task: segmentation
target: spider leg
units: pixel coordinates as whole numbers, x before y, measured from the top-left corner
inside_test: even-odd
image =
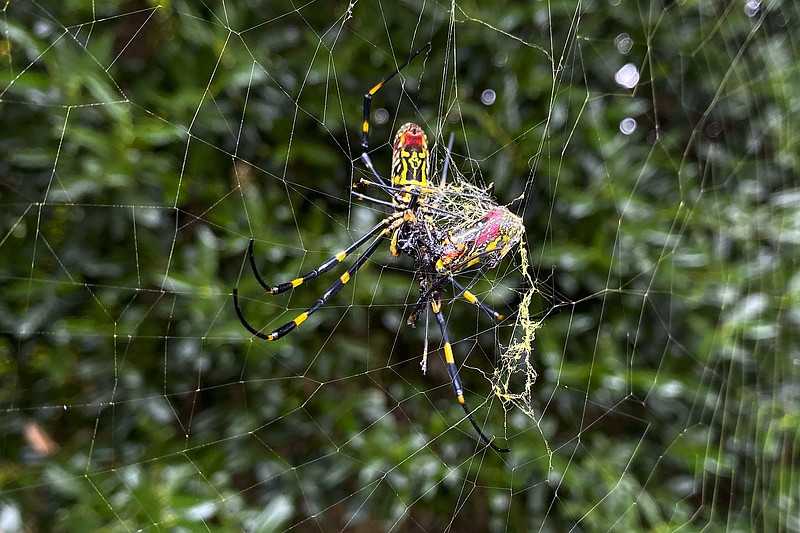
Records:
[[[382,234],[378,236],[366,250],[336,282],[310,307],[291,321],[281,326],[270,333],[266,334],[252,326],[245,318],[239,304],[237,287],[233,289],[233,296],[234,306],[238,317],[243,326],[255,336],[264,340],[273,341],[279,339],[293,330],[303,322],[312,314],[325,305],[330,298],[338,293],[350,279],[366,262],[369,258],[378,248],[382,242],[388,235],[388,227]]]
[[[366,167],[370,172],[377,180],[379,184],[383,186],[387,186],[387,183],[383,179],[377,172],[371,159],[365,150],[361,155],[362,161]]]
[[[449,278],[450,283],[460,292],[460,296],[467,300],[468,302],[478,306],[481,309],[490,317],[497,321],[501,321],[505,319],[505,315],[499,313],[492,308],[482,302],[471,292],[458,282],[451,276]]]
[[[429,341],[429,312],[426,306],[425,323],[425,327],[423,347],[423,353],[421,363],[421,369],[424,376],[427,371],[427,361]]]
[[[271,286],[262,278],[256,265],[253,251],[254,247],[254,242],[251,238],[248,248],[248,256],[250,265],[256,279],[263,288],[270,294],[275,295],[285,292],[315,278],[331,269],[343,261],[354,251],[366,243],[369,239],[377,234],[389,224],[394,217],[390,216],[379,223],[348,247],[327,260],[318,267],[314,269],[302,276],[291,281]]]
[[[395,76],[413,59],[422,52],[431,48],[431,44],[430,42],[412,54],[404,63],[400,65],[390,74],[384,78],[374,86],[364,95],[362,133],[362,152],[366,153],[368,149],[368,136],[370,124],[369,125],[372,96],[387,82]]]
[[[433,192],[437,190],[433,188],[421,188],[411,191],[405,187],[398,187],[376,182],[362,178],[355,184],[379,188],[385,191],[389,194],[394,195],[398,193],[407,194],[414,196],[418,196]]]
[[[407,320],[407,325],[414,327],[418,318],[422,314],[423,310],[428,311],[427,304],[431,302],[434,296],[438,294],[442,287],[451,280],[445,277],[440,277],[435,279],[432,284],[423,291],[423,287],[420,285],[420,296]]]
[[[442,173],[440,183],[440,188],[444,188],[446,184],[446,180],[448,172],[451,155],[452,147],[454,139],[454,133],[451,133],[448,142],[445,153],[445,159],[443,165]]]
[[[441,300],[438,292],[433,295],[431,302],[431,307],[439,326],[442,336],[443,346],[447,368],[451,378],[452,384],[456,394],[457,399],[467,416],[470,422],[482,440],[495,451],[505,453],[511,450],[507,448],[501,448],[492,443],[492,439],[486,436],[475,421],[465,401],[463,389],[455,362],[452,347],[450,343],[445,320],[441,310]]]
[[[475,295],[459,282],[451,275],[448,276],[440,278],[438,282],[424,294],[421,295],[414,309],[407,322],[409,325],[413,325],[423,308],[430,299],[431,295],[442,287],[445,282],[449,282],[460,292],[454,298],[462,297],[468,302],[477,306],[487,314],[491,318],[497,321],[502,321],[507,317],[480,301]]]
[[[363,200],[395,209],[397,207],[393,203],[386,201],[374,198],[361,193],[357,192],[351,190],[351,196],[352,196],[358,199]]]

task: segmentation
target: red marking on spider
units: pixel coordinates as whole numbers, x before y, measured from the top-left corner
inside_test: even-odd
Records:
[[[426,137],[421,127],[415,124],[409,124],[406,130],[401,132],[397,139],[396,148],[402,147],[407,149],[418,150],[423,148],[427,145]]]
[[[476,244],[478,246],[495,239],[501,234],[501,228],[505,210],[501,208],[497,208],[490,211],[484,215],[482,221],[485,225],[479,234],[476,240]]]

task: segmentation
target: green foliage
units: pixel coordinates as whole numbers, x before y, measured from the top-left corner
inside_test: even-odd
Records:
[[[4,531],[181,531],[380,530],[601,531],[800,530],[797,453],[800,425],[798,227],[800,152],[796,6],[762,5],[755,17],[711,1],[673,3],[467,2],[454,4],[365,2],[299,6],[289,2],[91,2],[71,0],[55,5],[10,1],[0,12],[0,401],[4,432],[0,468],[0,528]],[[437,144],[455,131],[454,164],[480,187],[493,182],[499,202],[519,198],[545,318],[530,356],[539,375],[533,390],[536,420],[500,406],[486,378],[511,334],[513,318],[496,328],[476,309],[459,302],[446,308],[464,383],[477,419],[513,450],[507,457],[483,452],[457,406],[432,333],[427,376],[418,371],[424,330],[404,327],[417,295],[410,262],[382,251],[327,307],[278,344],[255,341],[232,312],[231,288],[238,284],[246,314],[264,328],[276,328],[313,302],[335,275],[275,298],[265,295],[242,260],[251,237],[265,278],[279,282],[315,267],[378,221],[382,210],[349,201],[349,187],[359,176],[361,106],[364,92],[428,39],[433,51],[413,63],[373,100],[392,119],[371,129],[372,155],[380,173],[389,173],[391,132],[404,121],[418,121]],[[474,292],[498,308],[517,306],[518,264],[511,262],[479,281]],[[625,63],[635,63],[642,77],[634,91],[616,85],[614,75]],[[635,117],[638,129],[623,136],[620,121]],[[480,103],[485,88],[498,93],[494,105]],[[617,39],[624,33],[633,44],[622,54]]]

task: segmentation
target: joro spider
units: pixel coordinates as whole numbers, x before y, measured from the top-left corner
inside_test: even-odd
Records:
[[[251,325],[244,316],[239,303],[237,287],[233,289],[233,303],[238,317],[245,328],[256,337],[269,341],[278,340],[294,330],[338,293],[358,270],[362,267],[386,239],[390,240],[389,250],[396,257],[404,253],[415,260],[415,275],[420,287],[420,298],[407,322],[413,326],[420,314],[430,306],[441,332],[445,361],[458,402],[481,439],[496,452],[507,452],[511,450],[496,446],[479,427],[467,405],[442,310],[442,290],[450,284],[460,297],[477,306],[495,320],[500,321],[505,317],[483,303],[472,293],[455,279],[456,275],[479,274],[498,266],[502,260],[521,240],[524,230],[522,219],[494,201],[490,194],[491,187],[484,189],[464,183],[456,184],[446,182],[452,139],[448,144],[439,185],[431,185],[428,172],[430,155],[426,135],[420,126],[409,122],[401,126],[394,137],[391,174],[389,183],[378,174],[368,154],[371,101],[376,92],[403,69],[416,56],[431,48],[429,43],[408,57],[405,62],[369,90],[364,96],[361,159],[374,180],[362,179],[352,187],[360,184],[377,188],[391,196],[391,202],[373,198],[359,192],[351,191],[354,197],[392,208],[392,212],[352,244],[304,275],[288,282],[270,285],[261,276],[255,262],[252,238],[249,243],[247,254],[255,278],[269,294],[275,295],[289,291],[329,271],[370,240],[370,244],[339,279],[324,292],[314,304],[294,319],[269,333],[265,333]],[[423,373],[427,363],[427,337],[422,363]]]

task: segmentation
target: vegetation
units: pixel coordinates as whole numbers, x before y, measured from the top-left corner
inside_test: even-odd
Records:
[[[334,531],[673,531],[799,531],[800,366],[798,247],[800,68],[796,62],[798,6],[773,4],[568,2],[326,2],[185,2],[67,0],[59,4],[7,2],[0,13],[0,320],[0,530],[10,531]],[[530,401],[535,419],[497,399],[487,378],[514,332],[513,317],[496,328],[477,308],[457,301],[447,307],[450,332],[475,416],[510,454],[485,451],[454,400],[432,326],[427,376],[419,371],[425,329],[404,326],[417,295],[409,261],[381,252],[328,306],[279,343],[254,340],[233,314],[230,289],[238,284],[249,319],[274,329],[312,303],[338,273],[276,298],[263,293],[243,260],[250,237],[265,278],[282,282],[317,265],[370,228],[384,211],[350,199],[350,185],[360,177],[360,127],[363,92],[430,39],[433,48],[377,94],[373,108],[388,110],[389,122],[373,124],[371,154],[380,172],[388,174],[392,131],[410,119],[423,125],[437,146],[455,131],[454,166],[508,204],[521,195],[531,264],[542,294],[531,313],[544,316],[529,358],[538,375]],[[519,262],[510,262],[477,283],[475,292],[495,307],[513,310],[523,289]],[[614,75],[629,62],[640,77],[633,90],[620,86]],[[637,128],[626,136],[619,123],[634,118]],[[497,94],[490,106],[480,100],[487,88]]]

